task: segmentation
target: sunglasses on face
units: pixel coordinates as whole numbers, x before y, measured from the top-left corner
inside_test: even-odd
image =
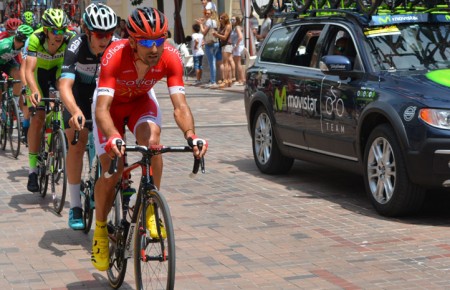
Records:
[[[52,29],[51,31],[53,35],[64,35],[65,33],[65,29]]]
[[[344,52],[345,48],[346,47],[336,46],[335,45],[335,49],[340,52]]]
[[[95,37],[99,39],[107,38],[111,38],[112,37],[114,33],[113,31],[109,32],[100,32],[92,31],[91,34]]]
[[[151,48],[155,45],[157,47],[161,46],[164,42],[165,41],[165,37],[162,37],[158,39],[136,39],[136,40],[138,44],[147,48]]]
[[[16,34],[16,30],[7,30],[7,33],[11,35]]]

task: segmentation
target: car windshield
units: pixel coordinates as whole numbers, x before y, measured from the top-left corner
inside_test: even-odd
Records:
[[[375,70],[432,70],[446,68],[450,68],[450,24],[411,24],[409,25],[399,25],[375,29],[366,30],[365,32],[370,50],[370,56],[372,58]]]

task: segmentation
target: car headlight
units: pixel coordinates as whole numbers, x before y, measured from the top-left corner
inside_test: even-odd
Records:
[[[450,130],[450,110],[436,109],[425,108],[420,110],[419,114],[419,118],[421,119],[426,123],[434,127],[436,127],[442,129],[446,129]]]

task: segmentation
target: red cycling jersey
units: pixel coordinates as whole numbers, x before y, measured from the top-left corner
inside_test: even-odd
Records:
[[[97,95],[107,95],[113,97],[113,103],[124,103],[129,102],[136,98],[146,96],[149,90],[163,77],[167,77],[167,84],[170,94],[179,93],[184,94],[183,69],[182,61],[178,50],[172,46],[165,43],[163,52],[158,64],[150,68],[142,80],[139,81],[135,65],[134,53],[127,39],[112,42],[105,52],[102,58],[97,93]]]
[[[4,32],[0,32],[0,40],[8,37],[13,36],[11,35],[6,31],[2,31]]]

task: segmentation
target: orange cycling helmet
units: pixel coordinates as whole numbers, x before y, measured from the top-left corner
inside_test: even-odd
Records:
[[[134,38],[155,39],[163,37],[166,33],[168,29],[168,21],[165,15],[157,9],[149,7],[135,9],[132,13],[128,18],[127,26],[127,30],[130,36]]]
[[[17,30],[17,29],[22,23],[22,21],[20,19],[16,18],[9,18],[6,22],[6,30]]]

